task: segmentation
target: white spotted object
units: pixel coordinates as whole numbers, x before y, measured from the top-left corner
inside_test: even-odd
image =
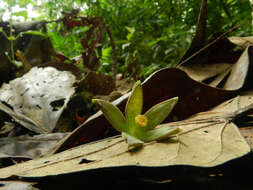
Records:
[[[22,125],[27,128],[38,133],[46,133],[51,132],[54,128],[62,112],[66,106],[70,98],[74,94],[75,90],[73,86],[76,81],[76,77],[68,71],[60,71],[52,67],[48,67],[42,68],[34,67],[27,73],[21,77],[15,79],[11,81],[7,84],[3,84],[0,90],[0,109],[5,112],[12,116],[14,120]]]

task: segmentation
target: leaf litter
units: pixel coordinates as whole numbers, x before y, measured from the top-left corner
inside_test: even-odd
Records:
[[[36,176],[60,175],[78,171],[87,172],[104,168],[117,168],[123,166],[134,166],[138,167],[155,166],[164,166],[187,165],[205,167],[213,167],[243,156],[250,152],[250,148],[240,133],[237,127],[241,121],[252,109],[252,93],[235,97],[242,88],[250,89],[252,57],[252,48],[241,45],[245,50],[241,56],[241,50],[233,52],[234,47],[225,37],[225,32],[209,43],[205,41],[206,23],[206,0],[202,0],[203,4],[195,37],[190,48],[183,58],[184,63],[177,69],[163,69],[155,73],[144,82],[144,110],[162,100],[175,96],[180,96],[180,101],[171,118],[167,118],[166,122],[177,121],[160,125],[159,127],[174,126],[181,128],[184,132],[165,141],[146,143],[143,149],[133,152],[128,151],[127,145],[122,138],[117,136],[90,143],[91,141],[105,137],[110,128],[99,111],[59,143],[53,151],[43,158],[33,160],[5,168],[0,170],[0,178],[6,178],[14,175],[35,177]],[[33,113],[29,112],[42,108],[42,104],[30,103],[17,101],[10,95],[3,98],[0,108],[12,116],[15,121],[37,133],[45,133],[52,132],[68,100],[62,93],[60,97],[52,95],[51,100],[47,101],[44,108],[49,113],[59,112],[53,116],[52,121],[46,122],[42,119],[41,114],[38,110]],[[114,103],[123,109],[129,93],[117,99]],[[76,22],[71,18],[69,23],[71,27],[82,24],[89,19],[84,18]],[[23,94],[29,94],[29,100],[35,93],[31,93],[30,88]],[[21,104],[29,111],[19,113]],[[241,80],[234,80],[242,70]],[[224,101],[226,102],[210,110],[214,106]],[[98,60],[91,52],[91,59]],[[217,48],[221,49],[221,54],[217,55]],[[47,92],[56,90],[51,87]],[[68,98],[72,97],[73,93],[69,93]],[[83,54],[84,61],[87,55]],[[69,85],[70,89],[75,87]],[[91,35],[94,30],[90,30]],[[103,32],[98,35],[103,36]],[[204,82],[206,85],[198,82]]]
[[[234,123],[235,118],[248,110],[247,106],[252,107],[253,100],[248,101],[251,96],[241,96],[230,100],[206,112],[202,112],[193,116],[188,119],[181,121],[163,124],[159,127],[164,127],[168,126],[175,127],[180,127],[182,133],[166,141],[146,143],[143,148],[134,152],[128,151],[127,144],[121,137],[112,137],[101,141],[79,146],[51,156],[31,161],[6,168],[0,170],[0,177],[5,178],[12,175],[31,177],[39,176],[56,175],[73,172],[82,171],[88,172],[92,169],[99,169],[107,167],[113,168],[125,166],[135,166],[139,167],[156,166],[165,166],[186,165],[206,167],[213,167],[247,154],[251,151],[250,147],[240,133],[238,128]],[[80,162],[85,159],[91,161],[87,163]]]
[[[75,87],[72,87],[76,81],[74,75],[69,72],[65,71],[59,71],[54,68],[50,67],[44,68],[40,68],[34,67],[26,74],[22,77],[14,79],[8,84],[3,84],[0,90],[0,101],[1,99],[0,109],[8,114],[10,114],[14,120],[30,130],[39,133],[47,133],[51,132],[54,128],[62,112],[66,106],[70,98],[75,92]]]

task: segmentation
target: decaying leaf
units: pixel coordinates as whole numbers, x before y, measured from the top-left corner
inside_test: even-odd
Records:
[[[174,97],[179,97],[179,101],[170,115],[165,121],[175,121],[184,119],[198,112],[205,111],[218,104],[234,96],[236,91],[228,91],[208,86],[193,80],[183,71],[175,68],[165,68],[154,73],[142,83],[144,96],[143,109],[144,113],[153,106],[158,103]],[[110,125],[103,116],[101,112],[99,112],[86,120],[86,122],[76,129],[68,136],[66,138],[59,142],[51,153],[59,152],[78,145],[99,139],[106,132],[110,131]],[[122,112],[125,108],[126,102],[130,94],[128,93],[113,102],[113,103],[119,107]]]
[[[32,186],[36,183],[25,182],[19,181],[0,181],[1,186],[0,189],[11,190],[15,190],[13,189],[18,190],[39,190],[39,189]]]
[[[252,67],[253,57],[252,59],[253,46],[248,46],[250,47],[246,48],[239,58],[235,63],[222,63],[214,64],[202,63],[188,64],[178,67],[184,71],[192,78],[197,81],[206,83],[210,85],[210,86],[222,88],[226,90],[235,90],[243,87],[248,88],[253,86],[249,82],[252,77]]]
[[[197,28],[196,26],[195,34],[191,43],[187,51],[180,60],[179,63],[179,64],[181,63],[188,58],[193,55],[196,51],[204,46],[206,41],[206,35],[207,27],[206,29],[207,17],[207,0],[202,0],[202,3],[198,19]]]
[[[236,27],[232,28],[226,32],[223,33],[219,32],[213,34],[208,40],[206,39],[207,27],[206,23],[207,21],[207,0],[202,0],[202,5],[199,16],[198,22],[195,33],[194,37],[188,49],[179,62],[177,66],[179,68],[186,72],[190,77],[197,81],[205,83],[213,87],[217,87],[226,89],[227,86],[224,87],[227,77],[230,73],[232,65],[236,62],[243,52],[233,43],[225,36],[230,32],[237,28]],[[243,78],[246,76],[244,72]],[[230,90],[232,88],[227,88]]]
[[[0,138],[0,148],[1,146],[0,153],[0,159],[5,158],[12,158],[33,159],[38,157],[47,152],[49,148],[65,136],[68,134],[66,133],[51,133],[53,134],[49,134],[35,135],[37,136],[30,137],[26,135],[15,137],[10,137]]]
[[[202,0],[202,5],[200,10],[199,17],[197,25],[193,39],[187,51],[182,57],[179,62],[177,66],[200,63],[205,63],[209,64],[216,63],[214,64],[221,63],[233,63],[237,60],[241,53],[240,49],[234,50],[236,49],[236,45],[230,42],[225,36],[230,32],[236,29],[238,27],[234,27],[229,30],[225,32],[217,32],[213,34],[208,39],[206,38],[208,29],[207,26],[207,0]]]
[[[101,141],[80,146],[54,155],[4,168],[0,170],[0,178],[5,178],[14,175],[30,177],[40,176],[57,175],[80,171],[85,172],[91,172],[93,169],[112,168],[110,169],[128,166],[142,167],[153,166],[162,166],[187,165],[205,167],[209,167],[216,166],[245,155],[250,152],[250,147],[240,133],[235,123],[236,118],[241,114],[247,112],[248,106],[253,107],[253,95],[252,93],[234,98],[208,111],[197,114],[186,120],[160,125],[161,128],[166,126],[179,127],[183,131],[178,135],[166,141],[146,143],[143,148],[135,152],[128,151],[127,144],[122,138],[118,136],[105,139]]]
[[[231,69],[231,64],[226,63],[220,64],[203,64],[199,63],[201,64],[194,64],[178,67],[182,70],[186,72],[189,76],[195,80],[200,82],[204,82],[208,79],[218,76],[227,71],[230,71]],[[216,84],[215,88],[217,86]]]
[[[245,50],[240,57],[236,63],[237,64],[234,64],[231,70],[231,72],[227,79],[227,80],[224,86],[224,89],[231,90],[235,89],[239,89],[243,87],[252,89],[253,85],[252,86],[251,82],[253,78],[253,55],[253,46],[249,46],[249,47],[245,49]]]
[[[243,37],[239,37],[233,36],[235,37],[229,37],[228,39],[233,43],[237,45],[243,49],[245,49],[249,46],[252,46],[253,44],[253,36]]]
[[[66,106],[70,98],[74,93],[76,89],[72,86],[76,81],[76,77],[69,72],[65,71],[59,71],[52,67],[40,68],[34,67],[26,74],[22,77],[14,79],[8,84],[3,84],[0,90],[0,109],[8,114],[13,117],[14,120],[22,125],[27,128],[38,133],[46,133],[51,132],[54,128],[63,110]]]
[[[4,122],[4,124],[5,125],[1,126],[0,135],[7,134],[15,128],[15,124],[10,122]]]
[[[253,148],[253,137],[252,133],[253,135],[253,131],[252,122],[250,127],[248,126],[244,128],[240,128],[240,131],[241,133],[245,138],[249,144],[252,150]]]

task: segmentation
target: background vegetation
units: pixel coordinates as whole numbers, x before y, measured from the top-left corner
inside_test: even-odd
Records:
[[[70,12],[74,9],[79,9],[82,16],[103,16],[105,22],[110,29],[115,42],[117,53],[117,72],[123,73],[126,76],[134,76],[138,78],[145,78],[154,71],[163,67],[175,65],[186,50],[191,41],[197,20],[201,2],[201,0],[75,0],[71,1],[67,0],[3,0],[0,10],[0,17],[3,20],[11,19],[28,21],[33,20],[44,20],[49,21],[61,18],[63,12]],[[225,31],[235,25],[239,25],[240,28],[231,35],[244,36],[252,35],[252,6],[248,0],[212,0],[208,2],[208,35],[218,31]],[[47,24],[48,28],[47,32],[53,43],[55,49],[61,52],[68,57],[74,57],[80,55],[83,50],[79,41],[80,37],[85,35],[87,28],[82,27],[76,28],[66,35],[62,35],[61,30],[63,26],[58,23]],[[111,75],[113,62],[112,47],[108,33],[104,34],[101,64],[98,71]],[[31,12],[37,13],[31,16]]]

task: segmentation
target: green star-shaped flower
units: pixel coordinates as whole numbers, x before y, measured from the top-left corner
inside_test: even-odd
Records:
[[[106,118],[116,130],[122,132],[122,136],[125,137],[129,146],[137,146],[141,145],[146,142],[157,140],[161,140],[167,138],[171,135],[180,132],[179,128],[167,126],[154,129],[157,125],[161,123],[169,114],[172,110],[178,101],[178,96],[167,100],[155,105],[146,112],[145,114],[141,115],[143,104],[143,92],[141,84],[142,82],[138,81],[134,84],[132,92],[127,102],[125,110],[125,117],[118,108],[111,103],[107,101],[99,99],[94,99],[95,102],[99,104],[103,113]]]

